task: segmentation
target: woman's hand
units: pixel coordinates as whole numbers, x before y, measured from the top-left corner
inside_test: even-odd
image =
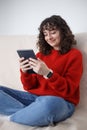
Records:
[[[23,57],[19,59],[20,67],[20,68],[24,73],[28,72],[26,71],[30,69],[29,63],[29,60],[28,59],[26,60],[25,61],[24,57]]]
[[[29,64],[27,64],[31,67],[30,68],[34,69],[32,70],[38,74],[45,76],[50,72],[50,70],[47,66],[42,60],[38,59],[37,60],[32,58],[29,58]]]

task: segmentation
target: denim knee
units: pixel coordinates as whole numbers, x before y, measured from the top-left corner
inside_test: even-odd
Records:
[[[55,113],[56,110],[57,102],[59,103],[59,102],[62,102],[60,101],[61,98],[60,97],[56,97],[56,96],[41,96],[37,98],[36,101],[41,104],[43,110],[44,109],[46,113],[46,114],[52,114]],[[58,100],[59,100],[59,101]],[[55,110],[55,111],[54,110]]]
[[[42,108],[44,111],[45,117],[48,121],[49,122],[51,123],[49,124],[54,124],[52,123],[57,122],[64,120],[72,115],[75,109],[75,108],[74,104],[68,102],[63,99],[64,98],[53,96],[41,96],[37,98],[37,101],[41,103],[42,104]]]

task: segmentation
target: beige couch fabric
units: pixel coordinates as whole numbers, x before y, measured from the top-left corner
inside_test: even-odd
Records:
[[[55,126],[41,127],[32,127],[11,122],[7,120],[7,117],[0,115],[0,130],[87,130],[87,105],[86,101],[87,97],[87,33],[78,33],[80,34],[75,34],[76,39],[78,43],[77,46],[78,49],[80,49],[83,55],[83,70],[84,68],[83,75],[81,81],[81,86],[80,84],[81,91],[80,89],[81,96],[79,105],[76,108],[76,110],[73,116],[64,121],[59,123]],[[36,44],[37,38],[37,36],[0,36],[0,85],[6,86],[9,87],[16,89],[23,90],[22,85],[20,81],[20,77],[19,66],[18,58],[19,58],[16,51],[18,49],[34,49],[35,53],[37,52]]]

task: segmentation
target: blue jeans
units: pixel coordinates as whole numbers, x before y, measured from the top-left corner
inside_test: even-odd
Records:
[[[39,96],[32,94],[28,92],[16,90],[11,89],[6,87],[0,86],[0,114],[9,115],[10,115],[10,121],[27,125],[32,126],[41,126],[54,125],[54,124],[64,120],[71,116],[73,113],[75,109],[75,105],[67,101],[60,97],[52,96]]]

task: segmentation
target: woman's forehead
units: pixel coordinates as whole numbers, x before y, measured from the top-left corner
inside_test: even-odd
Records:
[[[43,33],[45,33],[53,31],[58,31],[55,29],[51,29],[53,30],[43,30]]]
[[[52,31],[50,30],[56,30],[57,28],[57,26],[52,23],[45,23],[47,24],[43,25],[43,31],[46,30]]]

